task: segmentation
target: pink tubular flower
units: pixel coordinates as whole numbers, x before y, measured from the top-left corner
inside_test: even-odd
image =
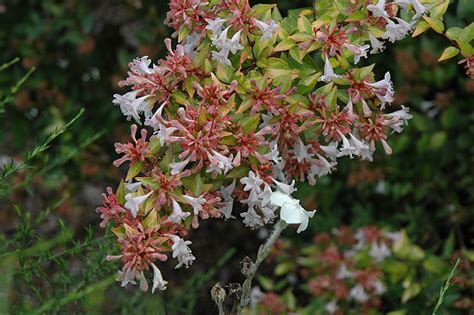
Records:
[[[131,136],[133,143],[122,144],[118,143],[115,144],[115,149],[118,154],[124,154],[122,157],[114,161],[113,165],[117,167],[124,163],[124,162],[129,161],[132,163],[136,161],[145,161],[145,157],[149,150],[148,143],[146,139],[147,133],[146,129],[141,129],[141,138],[136,139],[137,127],[135,124],[131,126]]]
[[[109,220],[113,221],[118,222],[120,218],[120,213],[123,213],[127,211],[118,203],[116,195],[113,192],[112,188],[108,186],[107,190],[107,194],[103,193],[102,196],[102,206],[96,208],[96,212],[101,214],[100,216],[102,220],[100,224],[101,227],[105,227]]]

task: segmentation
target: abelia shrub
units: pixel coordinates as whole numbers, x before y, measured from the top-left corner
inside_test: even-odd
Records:
[[[167,56],[155,63],[146,56],[134,59],[129,65],[128,77],[118,85],[131,88],[123,95],[115,94],[113,102],[129,120],[133,120],[130,143],[116,145],[116,152],[121,156],[113,164],[128,166],[128,173],[115,192],[108,188],[102,206],[97,209],[103,219],[102,226],[110,222],[119,244],[120,254],[107,258],[120,260],[123,264],[119,279],[123,285],[136,284],[146,291],[151,280],[151,291],[166,289],[167,282],[163,278],[158,266],[171,256],[177,260],[176,268],[188,267],[195,259],[190,247],[192,243],[185,239],[190,229],[197,229],[203,219],[242,219],[245,226],[255,230],[280,218],[286,223],[299,225],[297,232],[304,231],[315,211],[307,211],[291,195],[296,189],[294,183],[306,181],[314,185],[320,177],[328,175],[336,169],[338,159],[346,157],[371,161],[377,148],[388,154],[393,153],[387,138],[392,134],[400,132],[411,117],[408,107],[390,108],[395,93],[389,72],[380,77],[374,74],[375,64],[365,65],[370,54],[381,53],[386,45],[402,39],[414,29],[421,17],[434,14],[442,16],[434,1],[318,1],[315,8],[292,11],[284,19],[275,5],[260,4],[251,7],[247,0],[171,0],[166,22],[173,28],[176,45],[166,38]],[[238,213],[233,210],[234,201],[243,204],[245,211]]]
[[[421,247],[411,242],[404,230],[392,232],[375,225],[355,229],[345,226],[335,228],[329,233],[322,232],[315,235],[312,241],[301,244],[288,240],[279,240],[271,254],[268,262],[275,266],[270,277],[260,276],[260,285],[252,288],[250,305],[243,314],[286,314],[290,313],[305,314],[379,314],[393,312],[393,314],[409,314],[423,310],[430,311],[438,298],[439,288],[452,267],[450,260],[463,259],[452,280],[453,286],[445,303],[449,314],[461,314],[471,307],[474,301],[470,296],[469,284],[472,280],[472,253],[468,251],[452,251],[445,256],[439,256],[423,251]]]

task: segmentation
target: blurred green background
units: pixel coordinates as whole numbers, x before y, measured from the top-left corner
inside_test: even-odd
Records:
[[[118,265],[103,262],[105,254],[114,252],[110,235],[98,229],[98,217],[93,209],[100,203],[100,195],[107,186],[115,187],[122,175],[110,164],[116,157],[112,144],[128,138],[128,124],[111,101],[113,94],[120,91],[116,83],[126,75],[127,63],[136,56],[148,55],[154,61],[166,52],[162,40],[172,33],[163,23],[168,1],[112,0],[94,1],[12,0],[0,5],[0,65],[19,56],[21,61],[0,73],[0,91],[8,91],[34,66],[34,71],[0,116],[0,166],[11,160],[19,161],[52,131],[67,122],[84,107],[85,114],[45,152],[33,159],[27,171],[17,173],[2,184],[6,193],[0,197],[0,265],[6,272],[6,279],[0,286],[0,312],[7,309],[13,313],[37,312],[108,313],[157,313],[167,304],[177,312],[203,314],[214,310],[207,293],[216,280],[239,281],[238,264],[243,256],[256,254],[258,232],[246,231],[240,222],[208,222],[193,236],[193,249],[199,261],[191,269],[176,273],[171,268],[163,272],[172,285],[164,297],[146,295],[132,289],[121,289],[112,279]],[[452,251],[473,248],[474,178],[474,81],[465,76],[463,67],[454,59],[441,63],[436,60],[448,44],[444,38],[431,31],[415,39],[409,38],[388,47],[384,55],[371,56],[366,63],[377,63],[378,76],[389,70],[395,83],[396,102],[410,107],[414,117],[402,134],[391,136],[392,156],[377,155],[373,164],[345,159],[332,176],[321,179],[315,187],[301,186],[297,192],[307,207],[319,209],[310,229],[293,240],[297,243],[311,240],[315,232],[327,231],[342,224],[357,226],[376,224],[394,229],[405,228],[411,239],[428,252],[441,255],[448,241]],[[452,1],[446,20],[447,26],[464,26],[470,23],[474,14],[474,3],[468,0]],[[311,5],[311,1],[283,1],[252,1],[278,4],[283,13],[288,9]],[[225,267],[208,269],[220,260]],[[293,239],[292,230],[284,235]]]

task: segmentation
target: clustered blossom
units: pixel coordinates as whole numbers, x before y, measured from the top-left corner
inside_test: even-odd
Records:
[[[279,218],[290,224],[298,224],[298,232],[304,231],[315,212],[304,210],[297,199],[290,196],[295,190],[296,181],[307,181],[314,186],[319,178],[332,173],[336,168],[338,159],[346,156],[371,161],[378,145],[389,155],[392,151],[387,141],[390,131],[399,132],[411,117],[407,108],[383,112],[395,99],[390,73],[377,81],[371,66],[360,68],[356,66],[371,53],[382,51],[384,45],[380,39],[399,40],[410,31],[423,9],[416,0],[391,2],[410,11],[413,6],[416,13],[413,21],[403,21],[380,0],[376,3],[356,2],[355,7],[364,15],[361,20],[328,26],[326,22],[316,21],[313,14],[296,16],[298,23],[290,19],[282,20],[274,5],[252,8],[246,0],[203,1],[199,0],[171,0],[166,22],[175,29],[178,42],[174,48],[171,39],[165,39],[168,55],[154,64],[148,57],[135,58],[129,65],[128,77],[118,84],[122,87],[129,87],[132,91],[114,95],[114,104],[119,106],[124,116],[142,126],[139,138],[135,137],[139,126],[131,125],[132,142],[116,145],[116,152],[122,156],[114,162],[115,166],[127,165],[129,169],[126,178],[115,192],[108,188],[102,207],[96,208],[103,220],[101,226],[111,222],[119,241],[123,266],[119,277],[123,285],[140,283],[140,288],[146,291],[147,272],[153,272],[152,289],[164,290],[167,286],[157,266],[170,255],[178,260],[177,268],[190,265],[195,259],[190,247],[191,242],[183,239],[191,228],[198,228],[201,220],[241,218],[246,226],[254,230]],[[233,202],[240,202],[245,210],[235,214]]]

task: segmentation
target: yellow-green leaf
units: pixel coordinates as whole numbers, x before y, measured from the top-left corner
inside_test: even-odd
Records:
[[[139,174],[142,169],[144,164],[143,161],[133,161],[135,162],[131,163],[130,168],[127,174],[126,181],[128,181],[135,177],[135,176]]]
[[[274,50],[272,51],[276,52],[285,51],[290,49],[296,45],[296,43],[290,39],[286,39],[282,41],[274,48]]]
[[[427,22],[423,21],[422,21],[418,23],[412,35],[412,37],[414,37],[418,36],[427,31],[430,27]]]
[[[453,46],[452,46],[445,48],[438,60],[440,62],[454,57],[459,54],[459,49]]]
[[[444,30],[444,25],[442,21],[436,18],[430,18],[432,17],[423,16],[424,20],[428,23],[430,27],[438,33],[442,34]]]

